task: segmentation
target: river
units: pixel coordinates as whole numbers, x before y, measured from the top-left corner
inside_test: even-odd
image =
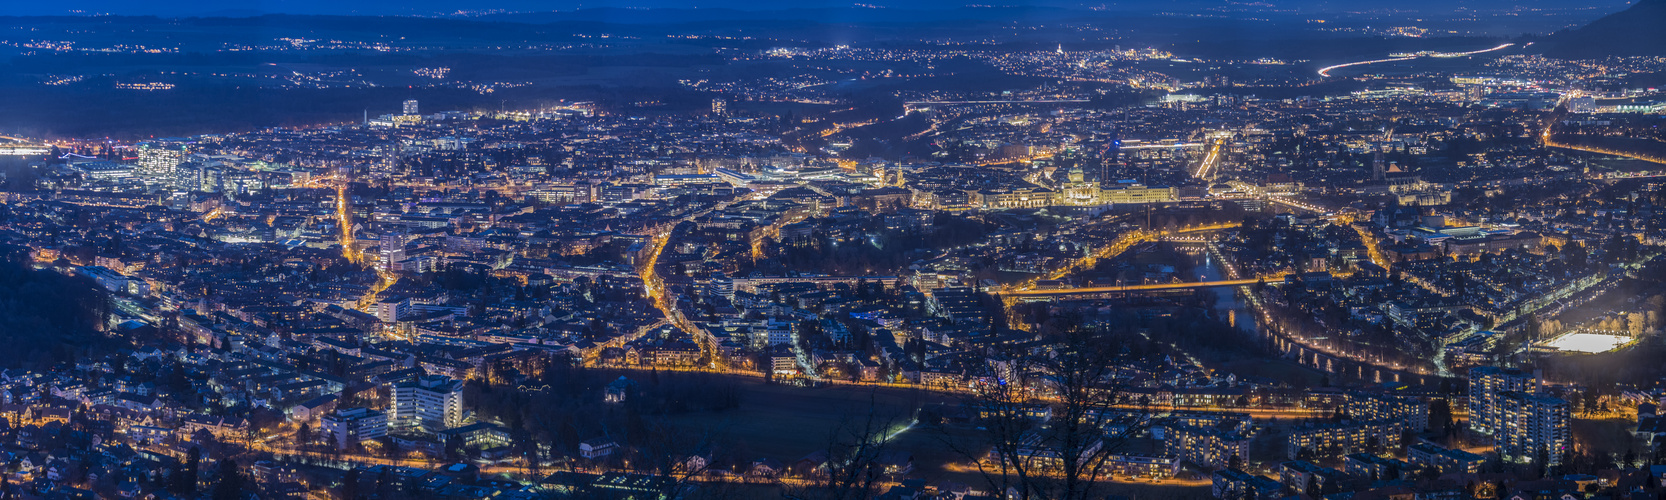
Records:
[[[1254,320],[1255,316],[1249,306],[1235,294],[1239,287],[1215,287],[1206,289],[1211,293],[1216,294],[1217,300],[1214,307],[1216,313],[1239,329],[1251,333],[1258,333],[1259,326]],[[1199,281],[1216,281],[1226,279],[1219,262],[1216,262],[1207,251],[1191,256],[1196,264],[1193,269]]]

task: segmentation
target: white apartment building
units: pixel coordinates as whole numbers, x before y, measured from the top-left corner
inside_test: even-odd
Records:
[[[393,415],[390,422],[393,427],[403,429],[416,428],[426,432],[434,432],[463,425],[462,392],[463,382],[442,376],[429,375],[410,382],[393,385]]]
[[[346,448],[351,444],[377,439],[387,435],[388,419],[384,413],[364,408],[347,408],[334,411],[321,417],[321,430],[328,436],[333,436],[333,445],[339,449]]]

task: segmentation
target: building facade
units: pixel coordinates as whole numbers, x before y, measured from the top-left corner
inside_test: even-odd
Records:
[[[1234,455],[1242,459],[1248,456],[1248,447],[1250,439],[1239,433],[1181,424],[1166,426],[1164,433],[1165,450],[1168,455],[1180,458],[1200,465],[1211,467],[1222,467],[1228,465]]]
[[[430,433],[462,425],[462,381],[430,374],[413,381],[393,385],[394,414],[389,422],[393,427],[403,429],[415,428]]]
[[[377,439],[387,435],[388,425],[387,415],[381,412],[364,408],[347,408],[334,411],[321,417],[321,429],[327,436],[331,436],[335,440],[331,444],[340,449],[365,441]]]
[[[1537,394],[1541,389],[1540,381],[1534,374],[1516,370],[1510,370],[1493,367],[1478,367],[1470,370],[1468,409],[1470,430],[1479,434],[1490,436],[1497,434],[1503,423],[1503,416],[1500,395],[1506,392],[1519,392],[1529,394]]]
[[[1562,454],[1571,446],[1570,419],[1570,403],[1544,393],[1540,377],[1535,373],[1489,367],[1478,367],[1470,371],[1469,425],[1472,431],[1492,438],[1500,457],[1507,461],[1520,463],[1533,461],[1542,457],[1548,466],[1559,465]]]
[[[1507,391],[1499,396],[1502,422],[1495,437],[1495,447],[1501,458],[1513,462],[1534,462],[1544,458],[1546,466],[1558,466],[1563,453],[1571,447],[1570,414],[1570,404],[1562,399],[1546,395]]]
[[[1348,394],[1343,405],[1344,413],[1351,418],[1363,421],[1398,420],[1404,423],[1407,428],[1416,431],[1425,430],[1428,425],[1428,401],[1423,397],[1357,392]]]
[[[1283,485],[1276,480],[1263,476],[1252,475],[1241,471],[1226,469],[1213,472],[1212,479],[1212,491],[1214,498],[1225,499],[1259,500],[1281,498],[1283,494]]]
[[[1435,468],[1443,473],[1478,473],[1486,458],[1480,455],[1461,450],[1449,449],[1427,443],[1417,443],[1407,447],[1408,460],[1415,465]]]
[[[1343,455],[1356,452],[1398,448],[1402,434],[1406,427],[1403,422],[1392,420],[1367,422],[1345,422],[1334,424],[1325,424],[1292,430],[1288,438],[1287,449],[1288,456],[1293,459],[1301,459]],[[1309,456],[1303,456],[1304,449]]]

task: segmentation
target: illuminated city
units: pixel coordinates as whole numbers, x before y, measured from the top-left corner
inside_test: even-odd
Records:
[[[1038,0],[995,6],[935,2],[761,4],[739,0],[262,2],[253,9],[198,0],[72,0],[0,6],[0,344],[0,499],[433,500],[641,499],[1014,500],[1070,499],[1666,500],[1666,41],[1666,0],[1399,2],[1141,0],[1094,5]]]

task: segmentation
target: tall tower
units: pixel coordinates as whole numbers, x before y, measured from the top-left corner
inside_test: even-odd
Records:
[[[414,99],[410,99],[403,102],[403,115],[415,115],[419,114],[418,100]]]
[[[1386,167],[1382,150],[1379,147],[1375,152],[1373,160],[1373,181],[1381,181],[1385,179]]]

